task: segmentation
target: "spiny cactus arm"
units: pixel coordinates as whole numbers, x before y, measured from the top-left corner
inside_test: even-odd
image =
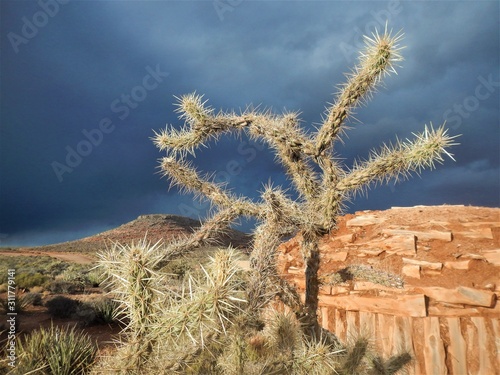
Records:
[[[314,148],[312,143],[301,131],[299,127],[299,122],[298,113],[288,113],[278,117],[270,114],[268,123],[262,122],[254,122],[249,125],[249,131],[250,135],[264,140],[275,150],[277,158],[284,166],[288,174],[291,178],[299,193],[306,198],[311,198],[317,195],[319,191],[319,183],[316,174],[308,162],[309,154],[311,154]]]
[[[288,198],[285,193],[281,188],[273,188],[271,185],[266,186],[262,195],[265,203],[263,205],[264,211],[263,215],[269,224],[268,230],[275,230],[279,236],[283,236],[290,235],[303,225],[304,220],[302,208],[300,204]]]
[[[262,209],[258,204],[252,203],[242,199],[236,199],[232,205],[221,210],[216,213],[202,224],[200,228],[192,234],[192,240],[202,245],[205,244],[213,243],[213,238],[226,234],[226,232],[233,223],[241,216],[249,216],[248,212],[256,212],[253,216],[259,218],[260,212]]]
[[[331,159],[326,155],[322,155],[317,158],[318,164],[322,170],[322,175],[321,192],[316,199],[312,200],[312,212],[321,213],[321,218],[317,221],[327,232],[335,226],[337,218],[343,207],[343,202],[345,197],[340,194],[335,190],[330,187],[335,186],[345,173],[337,162]]]
[[[237,252],[232,249],[228,251],[222,250],[217,251],[207,264],[201,267],[204,276],[191,276],[180,293],[178,298],[166,309],[158,313],[157,324],[153,324],[151,329],[171,342],[168,342],[169,346],[185,345],[190,342],[195,345],[209,345],[211,341],[206,341],[208,332],[227,333],[227,328],[233,324],[232,320],[246,303],[242,286],[242,280],[239,275],[240,268],[237,264]]]
[[[318,246],[318,239],[316,235],[312,235],[310,239],[308,234],[303,234],[303,240],[301,246],[301,248],[305,262],[305,280],[306,284],[305,297],[305,305],[304,314],[301,319],[304,329],[304,333],[308,336],[317,339],[319,338],[320,328],[317,316],[318,302],[319,284],[318,273],[320,265],[320,252]]]
[[[250,211],[248,205],[254,205],[251,210],[254,211],[263,211],[255,204],[246,202],[238,199],[233,206],[221,210],[208,219],[195,231],[187,237],[178,239],[167,244],[161,266],[166,262],[181,255],[186,254],[191,251],[202,246],[213,245],[215,238],[223,234],[238,217],[245,216]]]
[[[425,126],[425,130],[419,134],[414,134],[415,139],[411,141],[399,142],[395,145],[384,145],[381,151],[377,152],[372,151],[370,158],[366,162],[355,165],[352,171],[343,178],[338,184],[335,189],[340,193],[351,193],[363,188],[374,182],[385,182],[393,178],[397,180],[401,177],[405,177],[412,172],[419,172],[425,168],[433,169],[435,166],[435,162],[443,163],[443,153],[453,159],[453,156],[446,149],[452,146],[457,145],[454,141],[457,136],[452,136],[448,135],[444,125],[434,130],[431,123],[430,127]]]
[[[203,101],[203,96],[193,93],[179,97],[177,102],[178,108],[176,111],[180,113],[180,119],[185,121],[185,125],[180,131],[173,128],[155,132],[155,136],[152,139],[154,144],[161,150],[167,150],[171,152],[189,152],[194,154],[194,150],[202,146],[210,139],[217,139],[220,134],[231,131],[238,131],[254,122],[261,122],[264,124],[269,124],[269,116],[258,113],[252,110],[247,111],[240,115],[229,113],[220,112],[216,115],[213,108],[206,106],[207,101]]]
[[[269,222],[264,222],[254,229],[252,251],[250,255],[251,277],[249,278],[247,291],[250,311],[257,311],[275,296],[273,285],[271,285],[271,280],[277,276],[275,255],[276,249],[280,243],[281,236],[279,234],[279,230],[276,230],[275,226]]]
[[[217,139],[220,133],[231,130],[240,129],[253,120],[255,120],[255,116],[250,114],[239,116],[231,116],[220,114],[205,121],[200,125],[189,129],[185,128],[178,130],[171,128],[170,130],[166,129],[156,132],[155,130],[155,135],[152,139],[154,143],[161,151],[166,150],[177,152],[189,152],[194,155],[194,150],[205,144],[211,138]]]
[[[316,155],[321,155],[323,151],[331,147],[332,142],[344,129],[343,124],[353,109],[365,100],[369,98],[384,75],[395,71],[395,64],[403,59],[399,53],[401,49],[398,44],[404,34],[400,33],[392,35],[386,29],[383,35],[377,33],[371,38],[365,36],[366,46],[365,51],[360,54],[359,62],[352,73],[348,76],[348,82],[344,84],[338,96],[336,101],[327,111],[325,119],[315,138],[315,149]]]
[[[297,294],[292,292],[292,288],[285,282],[278,281],[280,278],[277,272],[276,257],[276,250],[281,242],[283,236],[293,234],[301,224],[303,218],[300,207],[297,203],[290,200],[280,188],[274,188],[270,185],[265,187],[262,197],[264,201],[262,207],[263,221],[254,231],[253,249],[250,259],[251,268],[254,275],[251,279],[249,289],[250,303],[253,303],[255,308],[261,307],[262,305],[277,294],[283,297],[285,303],[289,303],[294,306],[301,304]]]
[[[235,197],[224,190],[220,184],[213,183],[206,178],[200,176],[196,170],[187,162],[182,159],[177,159],[171,156],[161,158],[160,168],[163,175],[169,178],[172,186],[179,186],[187,192],[196,194],[206,198],[216,205],[225,208],[234,206],[243,216],[249,216],[260,217],[260,212],[258,205],[242,198]]]

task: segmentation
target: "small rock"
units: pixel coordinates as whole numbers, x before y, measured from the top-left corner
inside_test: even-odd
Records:
[[[353,290],[356,291],[380,291],[391,292],[387,295],[391,295],[394,293],[398,293],[400,294],[405,292],[405,290],[400,288],[396,286],[387,286],[367,281],[356,281],[353,286]]]
[[[385,246],[389,247],[386,250],[387,254],[395,254],[411,256],[416,254],[416,242],[417,238],[411,234],[409,235],[398,235],[388,239],[384,241]]]
[[[467,270],[469,269],[471,260],[466,260],[464,261],[449,261],[444,263],[444,267],[450,269],[463,270]]]
[[[487,261],[495,266],[500,267],[500,249],[496,249],[494,250],[486,250],[482,251],[483,255],[486,260]]]
[[[443,266],[443,264],[439,262],[430,262],[417,260],[406,258],[402,258],[403,263],[408,264],[417,265],[421,267],[426,269],[437,270],[441,270]]]
[[[364,250],[360,250],[357,256],[359,257],[374,256],[378,256],[385,251],[380,249],[371,250],[363,249]]]
[[[422,269],[422,273],[426,276],[441,276],[441,271],[429,269],[424,269],[426,268]]]
[[[418,265],[406,265],[402,267],[402,274],[408,277],[417,278],[415,279],[420,279],[420,266]]]
[[[465,253],[467,254],[462,254],[463,259],[464,258],[473,259],[481,260],[485,260],[485,257],[481,255],[472,253]]]
[[[337,236],[335,236],[330,239],[334,241],[336,240],[340,241],[342,243],[350,243],[354,242],[354,235],[353,233],[345,235]]]
[[[449,231],[438,231],[434,230],[426,231],[417,231],[394,229],[384,229],[381,233],[386,233],[390,235],[413,235],[417,237],[419,241],[440,240],[448,242],[452,242],[452,233]]]
[[[495,294],[491,292],[460,286],[454,289],[450,289],[439,287],[418,287],[414,289],[417,292],[422,293],[437,301],[458,304],[463,304],[477,306],[492,307],[495,302]]]
[[[453,233],[458,236],[465,237],[473,239],[493,239],[493,235],[491,229],[492,228],[480,228],[471,231],[467,231],[455,232]]]
[[[326,306],[338,309],[352,311],[363,311],[401,316],[422,317],[426,317],[427,315],[425,299],[424,295],[398,295],[393,298],[366,297],[357,295],[357,290],[346,296],[338,296],[318,295],[319,306]]]
[[[485,285],[484,288],[489,290],[494,291],[496,290],[496,284],[492,283],[489,283]]]
[[[338,252],[334,253],[328,253],[324,255],[324,258],[336,262],[342,262],[346,260],[347,258],[348,253],[346,252]]]
[[[331,294],[331,289],[332,287],[328,285],[320,285],[319,288],[319,293],[329,295]]]
[[[349,293],[350,289],[348,287],[340,286],[332,286],[331,289],[330,294],[333,295],[337,295]]]
[[[287,270],[289,274],[300,274],[304,272],[303,270],[297,267],[290,266],[289,268],[288,266],[288,270]]]
[[[346,224],[347,227],[360,227],[364,226],[377,224],[381,223],[385,221],[385,219],[377,217],[376,215],[372,215],[369,214],[365,215],[361,215],[347,221]]]

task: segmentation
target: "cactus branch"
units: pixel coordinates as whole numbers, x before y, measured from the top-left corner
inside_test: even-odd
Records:
[[[308,154],[312,154],[313,144],[301,131],[298,126],[299,122],[297,113],[289,113],[284,115],[280,118],[276,118],[273,124],[267,124],[263,122],[253,123],[249,126],[249,131],[251,135],[263,138],[275,150],[277,159],[283,164],[286,169],[287,173],[291,178],[300,194],[306,198],[311,199],[318,194],[319,188],[318,178],[312,167],[308,161]]]
[[[335,103],[328,110],[324,121],[315,139],[316,155],[320,155],[331,146],[332,141],[343,132],[343,125],[353,109],[369,97],[380,82],[383,76],[391,72],[395,72],[396,63],[402,60],[398,44],[404,34],[398,33],[394,36],[386,29],[383,35],[376,33],[370,38],[365,36],[366,48],[360,55],[359,63],[348,77],[348,81],[342,88]]]
[[[458,143],[453,142],[456,136],[449,136],[446,129],[442,126],[435,130],[431,127],[426,126],[424,132],[420,134],[414,134],[416,139],[412,141],[400,142],[393,146],[385,144],[379,152],[373,152],[368,161],[362,163],[358,163],[348,175],[337,184],[336,190],[340,192],[349,192],[356,191],[374,182],[383,182],[392,178],[396,179],[407,176],[411,171],[418,172],[425,168],[433,169],[436,162],[443,163],[443,153],[453,159],[453,156],[446,149]]]

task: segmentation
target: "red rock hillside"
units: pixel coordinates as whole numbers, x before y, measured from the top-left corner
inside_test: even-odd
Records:
[[[149,215],[142,215],[130,222],[124,224],[114,229],[100,233],[96,235],[73,241],[33,248],[19,249],[22,250],[42,250],[46,252],[69,252],[94,253],[101,250],[115,242],[124,243],[136,242],[142,240],[147,234],[147,240],[154,243],[160,240],[166,242],[170,240],[191,234],[196,229],[201,225],[200,221],[181,216],[166,214],[153,214]],[[213,241],[223,246],[227,246],[231,244],[234,247],[245,249],[249,247],[250,235],[236,230],[230,229]]]

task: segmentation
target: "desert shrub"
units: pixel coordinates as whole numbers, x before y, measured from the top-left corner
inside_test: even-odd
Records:
[[[79,302],[76,306],[74,313],[71,316],[76,319],[78,319],[79,325],[84,327],[92,325],[96,323],[97,319],[97,314],[95,309],[93,305],[89,303],[83,302]]]
[[[94,287],[99,287],[99,286],[104,280],[104,278],[103,273],[97,270],[91,269],[93,270],[91,270],[85,274],[85,280],[86,284],[91,286]]]
[[[49,280],[60,276],[68,269],[76,274],[85,275],[94,267],[91,265],[79,265],[59,260],[46,256],[29,257],[21,256],[11,257],[13,256],[0,256],[0,284],[7,282],[7,269],[16,269],[16,280],[20,274],[29,274],[33,275],[38,273],[45,276]]]
[[[86,333],[77,331],[73,328],[63,328],[51,326],[49,329],[40,329],[33,332],[22,341],[18,341],[18,362],[12,374],[19,375],[24,374],[71,375],[84,374],[89,373],[97,354],[97,346]]]
[[[189,260],[182,258],[173,260],[166,265],[166,266],[161,270],[167,274],[171,274],[174,277],[179,280],[183,279],[192,269],[193,265]]]
[[[119,303],[111,299],[107,298],[103,298],[96,301],[94,301],[92,305],[96,313],[96,321],[99,323],[109,324],[115,322],[119,317]]]
[[[46,270],[47,274],[50,274],[52,278],[54,278],[60,275],[69,267],[70,267],[70,263],[56,260],[55,262],[54,260],[47,266]]]
[[[84,265],[73,264],[64,270],[56,279],[74,283],[79,284],[83,286],[87,286],[98,287],[103,280],[103,274],[92,266]]]
[[[0,297],[0,309],[6,312],[12,312],[21,313],[25,311],[26,307],[30,305],[30,303],[25,297],[25,295],[21,296],[20,295],[16,293],[16,294],[13,300],[8,300],[8,298],[2,299]],[[15,308],[15,311],[12,311],[12,308]]]
[[[56,296],[45,303],[49,313],[54,317],[59,318],[68,318],[75,314],[80,303],[78,301],[62,296]]]
[[[51,293],[56,294],[73,294],[80,293],[84,291],[84,285],[80,283],[76,282],[60,280],[53,280],[48,284],[47,288]]]
[[[35,257],[27,256],[0,256],[0,283],[7,281],[7,269],[16,269],[16,278],[22,273],[32,274],[39,273],[47,276],[48,277],[53,277],[51,270],[54,263],[55,264],[59,264],[65,267],[70,263],[63,262],[47,256],[39,256]]]
[[[16,274],[16,285],[20,288],[29,288],[37,286],[42,286],[47,282],[48,278],[48,277],[38,272],[34,273],[30,273],[22,272]]]
[[[45,286],[36,286],[29,288],[29,291],[32,293],[40,293],[44,292],[45,288]],[[45,285],[47,285],[46,283]]]
[[[30,292],[21,296],[21,299],[25,305],[40,306],[43,304],[42,299],[42,294],[40,293]]]

